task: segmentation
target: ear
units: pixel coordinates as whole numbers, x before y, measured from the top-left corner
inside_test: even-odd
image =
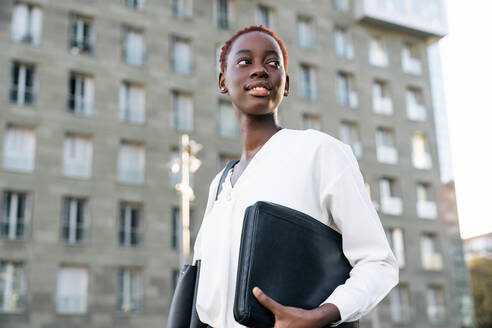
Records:
[[[225,76],[222,71],[219,74],[219,78],[218,82],[219,92],[223,94],[227,94],[228,92],[227,88],[225,84]]]
[[[290,75],[286,74],[286,80],[285,85],[284,96],[288,96],[289,94],[289,87],[290,89],[289,80],[289,76]]]

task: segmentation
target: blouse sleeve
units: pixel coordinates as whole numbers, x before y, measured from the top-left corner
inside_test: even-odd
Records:
[[[339,162],[344,163],[343,167],[331,182],[321,186],[321,198],[322,206],[326,206],[330,215],[330,224],[334,224],[342,235],[342,245],[344,254],[352,266],[349,277],[344,284],[337,287],[322,304],[329,303],[336,305],[340,312],[341,320],[331,325],[333,327],[343,322],[355,321],[365,315],[383,299],[398,282],[399,271],[397,262],[387,240],[382,224],[365,188],[363,179],[356,159],[350,147],[344,144],[340,144],[341,151],[337,157]]]
[[[200,247],[202,231],[203,222],[211,210],[213,206],[215,199],[217,191],[220,175],[221,177],[222,171],[218,174],[217,174],[210,184],[208,197],[206,209],[202,220],[202,224],[195,240],[194,248],[193,263],[197,260],[201,258],[200,251]]]

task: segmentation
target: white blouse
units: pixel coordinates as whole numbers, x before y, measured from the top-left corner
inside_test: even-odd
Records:
[[[245,327],[235,321],[233,311],[236,277],[244,212],[246,208],[259,200],[274,202],[308,214],[342,234],[344,254],[353,267],[349,278],[320,304],[333,303],[338,307],[342,318],[334,326],[346,321],[354,321],[366,314],[398,283],[398,265],[388,243],[381,222],[365,188],[363,180],[357,161],[348,145],[325,133],[314,130],[295,130],[283,128],[272,136],[256,153],[232,188],[229,171],[217,201],[215,198],[219,181],[223,170],[216,175],[210,186],[208,201],[201,227],[194,246],[194,261],[201,258],[201,266],[196,306],[200,320],[215,328]]]

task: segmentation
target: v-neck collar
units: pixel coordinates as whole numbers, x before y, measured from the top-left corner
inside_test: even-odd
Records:
[[[289,130],[286,128],[282,128],[272,135],[261,147],[250,160],[248,164],[238,178],[234,186],[232,186],[231,177],[232,179],[232,168],[229,170],[227,179],[228,185],[231,190],[235,190],[237,187],[238,183],[239,183],[243,180],[243,176],[250,170],[250,166],[259,160],[258,157],[261,157],[262,155],[266,150],[265,150],[273,141],[280,134],[285,130]],[[236,162],[236,164],[234,166],[238,164]]]

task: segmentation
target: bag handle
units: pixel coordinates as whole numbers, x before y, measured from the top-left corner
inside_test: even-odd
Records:
[[[219,184],[218,186],[215,200],[217,200],[219,194],[222,189],[222,186],[223,182],[224,182],[229,170],[236,164],[240,161],[238,160],[233,160],[229,162],[228,162],[226,166],[220,179]]]

